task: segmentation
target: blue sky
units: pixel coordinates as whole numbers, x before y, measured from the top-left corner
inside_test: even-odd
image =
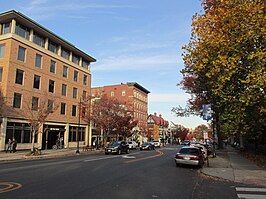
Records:
[[[184,67],[181,55],[182,51],[182,45],[187,44],[189,40],[191,31],[191,16],[202,9],[199,0],[63,0],[22,0],[18,1],[12,0],[2,0],[0,3],[0,12],[4,12],[8,10],[15,10],[21,12],[40,24],[66,40],[98,60],[91,65],[92,81],[92,87],[117,84],[129,82],[137,82],[151,92],[149,95],[149,113],[155,113],[162,114],[163,118],[171,122],[184,125],[186,127],[193,128],[200,124],[207,124],[199,117],[190,117],[184,118],[176,117],[171,111],[172,107],[180,105],[184,107],[189,96],[182,90],[175,85],[183,78],[179,71]]]

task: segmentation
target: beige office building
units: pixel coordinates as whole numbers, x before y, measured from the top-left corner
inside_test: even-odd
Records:
[[[94,58],[80,50],[73,45],[58,36],[27,17],[20,13],[15,11],[9,11],[4,13],[0,13],[0,90],[5,102],[1,105],[0,122],[0,151],[5,149],[8,138],[15,138],[18,143],[17,149],[30,149],[32,140],[31,129],[29,123],[29,114],[33,113],[36,114],[43,100],[47,100],[50,107],[58,107],[53,113],[49,115],[45,122],[41,127],[38,136],[36,136],[36,147],[44,149],[49,149],[56,144],[57,139],[62,138],[65,148],[77,146],[77,140],[81,146],[90,144],[91,140],[89,126],[80,119],[79,103],[82,95],[90,95],[91,89],[91,82],[90,63],[96,61]]]

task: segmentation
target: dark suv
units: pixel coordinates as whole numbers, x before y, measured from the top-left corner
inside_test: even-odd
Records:
[[[106,155],[115,153],[120,155],[120,154],[124,152],[128,154],[129,152],[129,144],[128,146],[127,142],[123,141],[116,141],[114,142],[107,147],[105,149],[105,153]]]

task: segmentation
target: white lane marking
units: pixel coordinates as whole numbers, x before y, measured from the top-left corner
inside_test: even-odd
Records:
[[[255,192],[266,192],[266,188],[252,188],[240,187],[236,187],[236,191],[240,191]]]
[[[107,157],[103,157],[91,159],[85,159],[84,162],[88,162],[102,160],[114,158],[118,158],[122,156],[109,156]]]
[[[237,194],[238,198],[243,199],[265,199],[266,197],[265,195],[261,195],[247,194]]]
[[[125,155],[123,156],[122,157],[122,158],[131,159],[137,158],[135,156],[131,156]]]
[[[116,155],[109,155],[111,156],[99,157],[91,159],[85,159],[84,162],[89,162],[101,160],[109,159],[123,157],[121,158],[126,158],[126,157],[124,156],[128,156],[127,157],[128,158],[131,157],[136,158],[133,156],[129,156],[128,155],[122,156]],[[139,152],[134,152],[136,153],[131,153],[130,155],[133,155],[141,153]]]

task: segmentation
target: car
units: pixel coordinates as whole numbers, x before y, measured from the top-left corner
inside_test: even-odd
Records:
[[[144,143],[140,146],[140,150],[154,150],[155,148],[154,144],[150,142],[146,142]]]
[[[105,153],[106,155],[111,154],[116,154],[120,155],[122,153],[127,153],[128,155],[129,151],[129,144],[128,146],[127,142],[123,141],[116,141],[112,143],[107,147],[105,149]]]
[[[136,149],[138,145],[135,141],[128,141],[129,149]]]
[[[189,146],[190,145],[190,141],[188,140],[184,140],[182,143],[182,145]]]
[[[204,156],[202,153],[201,149],[197,147],[191,146],[185,146],[180,149],[180,150],[175,156],[175,160],[176,166],[183,165],[195,165],[200,167],[201,168],[203,167],[204,163]]]
[[[207,159],[208,154],[207,149],[204,145],[198,144],[193,144],[189,146],[193,146],[201,149],[203,155],[205,160]]]
[[[160,147],[161,145],[160,141],[158,140],[153,140],[152,143],[153,143],[155,147]]]

